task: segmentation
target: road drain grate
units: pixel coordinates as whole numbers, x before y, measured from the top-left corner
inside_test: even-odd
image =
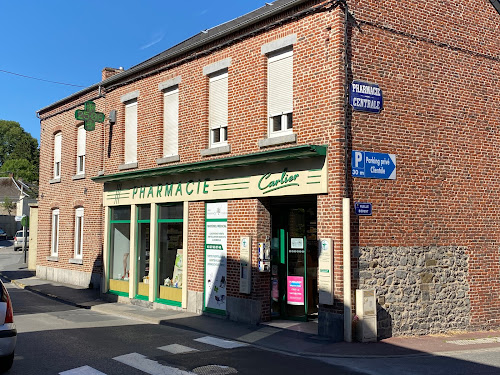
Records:
[[[214,365],[209,365],[205,366],[198,367],[192,370],[192,372],[193,372],[200,375],[219,375],[238,374],[237,370],[231,367],[226,366]]]

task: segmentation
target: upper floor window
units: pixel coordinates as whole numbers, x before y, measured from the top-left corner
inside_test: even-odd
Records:
[[[163,157],[178,155],[178,128],[179,106],[179,90],[177,84],[164,91],[164,121],[163,144]]]
[[[86,137],[86,130],[85,130],[83,125],[82,125],[78,127],[77,136],[77,169],[76,173],[79,174],[83,174],[85,171],[85,159]]]
[[[137,162],[137,100],[132,100],[127,102],[125,106],[125,129],[124,160],[125,164]]]
[[[75,258],[80,259],[82,258],[83,238],[83,225],[84,209],[85,208],[81,207],[75,210]]]
[[[223,146],[227,144],[228,105],[228,72],[226,68],[211,75],[209,79],[209,117],[210,139],[210,147],[214,147]]]
[[[61,152],[62,138],[62,134],[63,133],[59,132],[55,134],[54,139],[54,164],[53,168],[54,174],[54,178],[60,178],[61,174]]]
[[[268,104],[269,136],[279,136],[285,134],[292,133],[293,119],[293,51],[291,47],[272,52],[268,54]]]
[[[51,234],[52,232],[51,241],[51,255],[54,256],[58,256],[59,233],[59,209],[55,209],[53,210],[52,211],[52,227]]]

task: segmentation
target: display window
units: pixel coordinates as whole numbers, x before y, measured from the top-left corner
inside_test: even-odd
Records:
[[[158,290],[157,301],[168,304],[177,306],[181,306],[182,300],[182,291],[183,253],[183,206],[181,202],[180,204],[158,205],[157,225],[158,225],[157,235],[158,257],[157,274]]]
[[[109,257],[109,289],[110,293],[126,296],[129,296],[130,244],[130,224],[131,210],[130,206],[119,206],[110,208],[110,222]]]
[[[136,298],[141,299],[148,300],[150,279],[149,275],[150,267],[150,223],[151,205],[139,205],[137,208],[137,252],[136,250],[137,258],[136,269],[137,271]]]

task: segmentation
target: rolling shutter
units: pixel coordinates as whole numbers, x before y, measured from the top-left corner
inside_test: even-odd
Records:
[[[285,113],[293,112],[293,50],[287,50],[287,51],[269,55],[268,60],[268,115],[273,116]]]
[[[226,70],[221,73],[210,77],[209,97],[209,120],[210,128],[227,127],[228,119],[228,74]]]
[[[124,148],[125,158],[124,163],[133,163],[137,162],[137,101],[131,103],[126,105],[125,110],[125,143]]]
[[[163,138],[164,156],[169,156],[178,155],[178,125],[179,103],[179,92],[177,87],[175,89],[165,92],[164,97],[164,129]]]

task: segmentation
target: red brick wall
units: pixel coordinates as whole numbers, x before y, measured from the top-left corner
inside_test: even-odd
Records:
[[[101,273],[103,241],[103,232],[104,212],[102,206],[102,185],[91,182],[90,177],[95,176],[102,168],[103,132],[104,124],[96,124],[96,130],[86,134],[86,148],[85,179],[72,180],[76,172],[77,138],[77,128],[83,123],[74,119],[74,110],[69,110],[42,121],[41,126],[39,211],[37,265],[60,268],[88,273],[92,272]],[[84,207],[83,265],[70,264],[69,259],[74,258],[75,211],[76,207]],[[52,210],[56,208],[60,209],[59,238],[59,251],[58,262],[47,261],[47,257],[51,255],[51,230]],[[53,177],[53,155],[54,133],[62,131],[61,170],[60,183],[48,183]],[[104,110],[104,99],[95,100],[98,112]],[[70,107],[76,103],[71,103],[66,106]],[[95,96],[95,92],[87,98]]]
[[[352,29],[352,74],[355,79],[378,83],[384,92],[384,110],[378,115],[355,112],[352,119],[352,149],[397,154],[397,179],[393,181],[355,179],[353,185],[353,200],[373,202],[373,217],[353,218],[353,246],[439,246],[454,245],[467,247],[469,258],[469,276],[472,326],[500,326],[500,304],[499,211],[495,203],[500,198],[494,160],[500,143],[497,123],[500,116],[499,97],[500,45],[498,41],[499,15],[487,0],[461,2],[455,1],[426,2],[412,1],[356,1],[348,2],[362,30]]]

